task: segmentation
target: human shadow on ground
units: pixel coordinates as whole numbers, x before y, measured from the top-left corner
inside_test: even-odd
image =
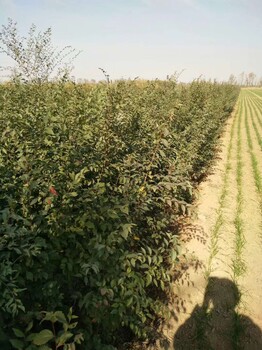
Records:
[[[179,328],[174,336],[173,343],[174,350],[233,350],[237,349],[252,350],[262,350],[262,331],[249,317],[236,313],[236,307],[240,300],[240,293],[238,288],[235,283],[228,279],[223,278],[211,277],[208,281],[202,305],[196,305],[190,317]]]

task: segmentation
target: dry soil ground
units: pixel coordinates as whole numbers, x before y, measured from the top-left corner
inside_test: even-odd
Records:
[[[262,90],[242,89],[234,113],[228,122],[222,142],[221,150],[213,172],[201,186],[197,206],[197,218],[195,224],[196,232],[190,241],[185,242],[184,248],[187,253],[187,259],[184,265],[188,267],[179,282],[174,285],[176,297],[174,302],[170,307],[173,315],[164,332],[170,342],[158,346],[162,349],[179,349],[201,350],[210,349],[223,350],[240,349],[257,350],[262,349]]]

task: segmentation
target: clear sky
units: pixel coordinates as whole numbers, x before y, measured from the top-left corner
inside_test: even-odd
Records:
[[[31,24],[35,23],[40,30],[44,30],[48,27],[52,27],[54,43],[60,47],[71,45],[82,52],[75,62],[75,68],[73,73],[77,78],[96,79],[104,79],[98,67],[105,69],[112,79],[119,78],[162,78],[185,69],[180,80],[189,81],[202,75],[208,79],[227,80],[231,72],[237,76],[243,71],[256,73],[258,77],[262,77],[262,0],[0,0],[0,24],[6,24],[8,16],[17,21],[22,34],[26,34]],[[0,66],[5,62],[5,58],[0,54]]]

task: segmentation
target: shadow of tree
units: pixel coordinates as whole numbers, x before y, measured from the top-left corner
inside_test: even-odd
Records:
[[[252,350],[262,350],[262,333],[258,326],[248,317],[237,313],[235,309],[240,300],[240,293],[235,283],[228,279],[223,278],[211,277],[208,282],[202,305],[196,305],[189,319],[179,328],[174,336],[173,343],[174,350],[233,350],[237,349]]]

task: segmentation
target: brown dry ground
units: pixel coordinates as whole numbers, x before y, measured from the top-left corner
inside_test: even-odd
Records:
[[[174,285],[175,298],[170,305],[172,316],[169,323],[165,325],[163,332],[167,340],[157,344],[157,349],[180,350],[180,349],[203,350],[207,349],[224,350],[238,349],[257,350],[262,349],[262,98],[255,94],[255,90],[242,89],[241,93],[234,112],[227,124],[224,135],[221,141],[221,148],[212,173],[200,187],[196,205],[197,211],[197,217],[194,223],[184,233],[185,240],[183,248],[187,258],[184,264],[185,271],[181,278]]]

